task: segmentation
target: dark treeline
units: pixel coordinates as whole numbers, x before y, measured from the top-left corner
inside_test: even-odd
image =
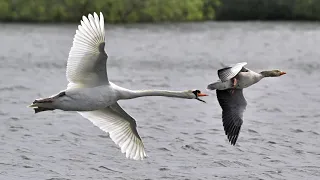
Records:
[[[217,20],[320,20],[320,0],[221,0],[221,6],[217,10],[216,14]]]
[[[103,12],[107,22],[112,23],[156,22],[171,21],[191,21],[214,20],[320,20],[320,0],[0,0],[0,21],[23,22],[78,22],[82,15],[86,15],[93,12]]]

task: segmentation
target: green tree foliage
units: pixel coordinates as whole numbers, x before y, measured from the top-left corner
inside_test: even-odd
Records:
[[[79,22],[82,16],[94,12],[104,12],[105,20],[109,23],[123,23],[146,22],[181,21],[221,20],[320,20],[320,0],[0,0],[0,21],[47,22]]]
[[[296,3],[294,7],[293,11],[295,15],[295,18],[299,19],[314,20],[320,20],[320,1],[318,0],[296,0]]]
[[[79,21],[82,16],[94,12],[103,12],[107,22],[112,23],[141,22],[151,22],[174,21],[196,21],[208,19],[214,19],[215,15],[215,11],[214,10],[215,6],[219,4],[219,0],[0,0],[0,21],[21,21],[25,22],[29,21],[34,22],[66,22]]]
[[[217,19],[222,20],[268,20],[287,19],[291,19],[293,15],[292,10],[294,6],[294,0],[221,0],[222,5],[217,11]]]

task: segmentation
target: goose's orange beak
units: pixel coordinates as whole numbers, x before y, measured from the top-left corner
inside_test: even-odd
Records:
[[[280,74],[281,75],[283,75],[287,73],[282,71]]]
[[[198,96],[199,97],[204,96],[208,96],[208,95],[203,93],[199,93]]]

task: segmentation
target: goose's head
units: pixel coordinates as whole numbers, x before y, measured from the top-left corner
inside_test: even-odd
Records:
[[[200,97],[204,96],[208,96],[208,95],[203,93],[199,90],[190,90],[188,91],[187,91],[191,98],[192,96],[192,99],[196,99],[202,102],[207,103],[205,101],[199,98]]]
[[[265,77],[278,77],[283,75],[287,73],[279,70],[273,70],[269,71],[263,71],[259,73]]]

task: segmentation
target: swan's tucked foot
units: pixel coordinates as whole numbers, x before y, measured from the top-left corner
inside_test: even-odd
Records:
[[[32,104],[27,107],[29,107],[33,108],[36,114],[37,113],[44,111],[51,111],[55,110],[54,105],[53,107],[53,102],[57,99],[65,95],[65,92],[61,92],[55,96],[47,98],[40,99],[34,100]]]
[[[45,107],[46,106],[50,106],[51,103],[52,105],[53,99],[54,98],[43,98],[45,99],[41,99],[33,101],[33,102],[29,107],[33,108],[36,114],[37,113],[44,111],[50,111],[54,110],[53,108]]]
[[[34,108],[35,113],[38,113],[44,111],[52,111],[55,109],[49,108],[38,107]]]

